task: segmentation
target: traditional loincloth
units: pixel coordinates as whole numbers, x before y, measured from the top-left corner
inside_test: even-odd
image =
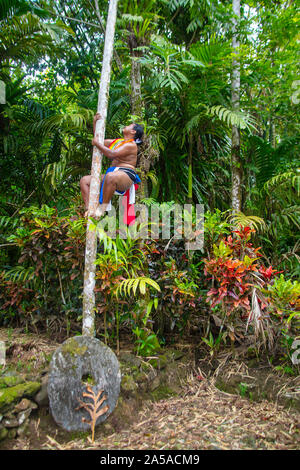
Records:
[[[103,202],[103,192],[105,177],[107,173],[115,171],[120,170],[124,172],[130,177],[133,182],[129,189],[124,191],[120,191],[116,190],[115,193],[120,196],[124,196],[122,203],[125,207],[124,216],[124,224],[130,225],[134,223],[135,219],[134,209],[135,197],[135,192],[138,187],[138,183],[141,183],[141,179],[133,169],[126,167],[109,167],[106,171],[100,189],[100,194],[99,201],[101,205]],[[116,148],[122,145],[128,141],[124,141],[124,139],[116,139],[110,144],[109,148],[112,149]],[[106,211],[111,211],[111,202],[110,200],[106,207]],[[133,141],[133,139],[129,140],[129,141]]]

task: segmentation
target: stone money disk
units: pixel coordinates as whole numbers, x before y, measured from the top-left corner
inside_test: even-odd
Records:
[[[83,408],[76,410],[80,405],[79,400],[87,402],[91,402],[89,398],[83,398],[82,394],[87,391],[86,388],[87,383],[84,383],[84,378],[88,376],[92,378],[92,382],[88,384],[96,394],[101,390],[105,390],[101,396],[108,396],[102,406],[109,405],[108,411],[97,419],[96,425],[105,420],[112,412],[116,406],[120,390],[121,374],[118,359],[111,349],[97,339],[89,336],[77,336],[67,340],[56,350],[51,359],[49,375],[48,388],[49,402],[51,413],[55,421],[67,431],[78,431],[90,429],[90,425],[86,422],[82,421],[83,418],[90,422],[89,413]]]

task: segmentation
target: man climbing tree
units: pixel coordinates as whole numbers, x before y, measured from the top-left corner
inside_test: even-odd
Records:
[[[88,214],[89,198],[91,175],[87,175],[81,178],[80,184],[82,196],[85,206],[85,216],[89,215],[97,218],[103,215],[114,193],[124,195],[127,190],[134,187],[134,184],[141,181],[135,170],[137,162],[138,145],[142,144],[143,131],[143,127],[138,124],[133,123],[123,128],[123,139],[119,138],[115,139],[104,139],[104,146],[94,137],[92,141],[92,145],[96,146],[102,154],[111,160],[112,164],[101,178],[101,183],[99,205],[95,213]],[[98,112],[94,118],[93,127],[95,136],[96,121],[102,118]]]

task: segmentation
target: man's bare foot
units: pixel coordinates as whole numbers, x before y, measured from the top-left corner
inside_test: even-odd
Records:
[[[97,206],[96,211],[92,211],[86,210],[84,214],[85,219],[86,218],[91,217],[97,219],[98,219],[103,216],[105,211],[101,207],[99,204],[98,207]]]
[[[105,211],[103,209],[99,204],[95,212],[95,218],[97,219],[103,216]]]

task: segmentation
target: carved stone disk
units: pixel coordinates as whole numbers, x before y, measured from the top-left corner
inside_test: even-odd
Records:
[[[79,400],[83,401],[87,403],[92,403],[92,399],[81,396],[86,390],[87,383],[92,388],[93,392],[97,394],[100,390],[105,390],[101,397],[106,395],[107,397],[102,406],[109,405],[108,411],[97,419],[96,425],[104,421],[112,412],[116,406],[120,390],[121,374],[118,359],[111,349],[97,339],[89,336],[76,336],[68,339],[56,350],[51,359],[48,386],[48,390],[49,402],[51,413],[55,421],[67,431],[78,431],[90,429],[90,425],[86,422],[81,421],[83,418],[90,422],[90,414],[83,408],[76,410],[80,405]]]

